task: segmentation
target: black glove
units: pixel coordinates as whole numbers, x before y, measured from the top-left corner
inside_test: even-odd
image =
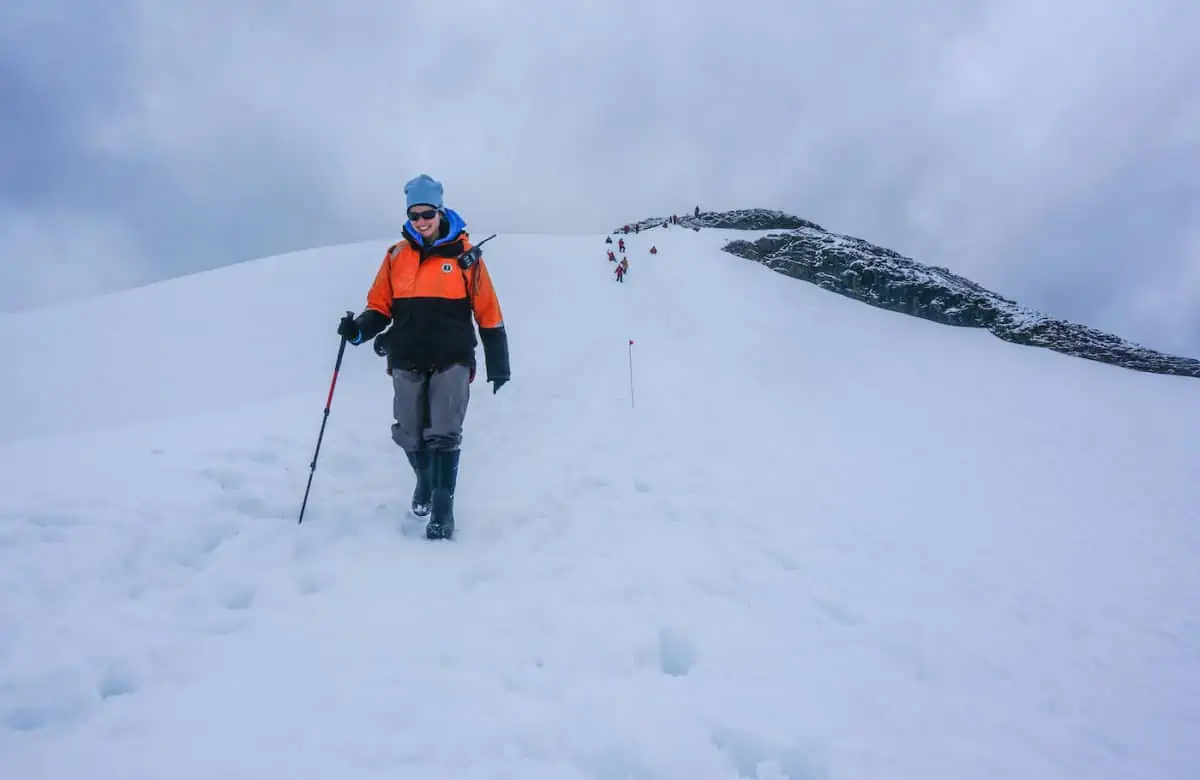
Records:
[[[493,394],[497,392],[502,385],[509,381],[511,374],[506,331],[503,326],[492,328],[480,328],[480,337],[484,347],[487,376],[488,381],[494,383]]]
[[[351,342],[356,342],[359,338],[361,334],[359,326],[355,319],[350,314],[346,314],[340,321],[337,330],[338,335]]]

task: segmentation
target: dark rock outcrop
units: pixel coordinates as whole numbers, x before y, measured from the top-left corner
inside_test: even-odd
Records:
[[[1090,327],[1050,317],[1026,308],[944,268],[928,266],[858,238],[828,232],[816,224],[775,210],[743,210],[682,217],[682,226],[750,230],[785,230],[750,241],[734,240],[724,246],[726,252],[755,261],[784,274],[875,306],[949,325],[986,328],[1001,339],[1139,371],[1200,378],[1200,360],[1162,353]],[[645,221],[650,227],[662,224],[660,219]]]
[[[823,232],[823,228],[816,223],[776,210],[754,209],[745,209],[725,212],[701,212],[699,216],[683,215],[681,222],[685,226],[696,226],[704,228],[750,230],[786,230],[807,228]]]

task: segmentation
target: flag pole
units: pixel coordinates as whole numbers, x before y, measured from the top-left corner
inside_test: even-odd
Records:
[[[630,339],[628,348],[629,352],[629,364],[630,388],[631,408],[635,408],[635,406],[633,372],[632,349],[635,340]]]

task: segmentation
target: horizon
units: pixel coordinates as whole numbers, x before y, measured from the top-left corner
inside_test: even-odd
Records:
[[[0,8],[0,101],[6,107],[0,145],[0,312],[13,311],[267,256],[397,232],[403,216],[402,182],[424,171],[445,182],[447,199],[470,223],[513,232],[598,232],[635,215],[690,209],[776,208],[956,273],[1029,307],[1172,354],[1200,355],[1200,108],[1200,69],[1188,30],[1200,29],[1200,6],[1183,0],[1042,3],[1036,0],[933,0],[918,15],[881,0],[827,7],[762,0],[729,12],[664,0],[619,0],[580,8],[541,0],[502,10],[454,0],[429,11],[376,4],[352,7],[247,2],[186,7],[136,0],[100,4],[49,0]]]
[[[82,294],[74,300],[49,305],[30,307],[23,311],[32,311],[83,302],[94,297],[104,297],[147,286],[261,260],[330,249],[335,249],[365,244],[378,243],[382,249],[400,238],[401,233],[399,229],[393,234],[355,239],[341,243],[299,248],[280,253],[247,259],[216,267],[181,271],[178,275],[145,281],[90,295]],[[1115,337],[1132,346],[1146,349],[1164,356],[1200,360],[1200,350],[1195,354],[1175,353],[1136,341],[1123,334],[1105,331],[1092,323],[1069,319],[1051,311],[1040,310],[999,290],[991,289],[952,268],[946,268],[950,273],[980,287],[999,297],[1012,302],[1020,309],[1057,321],[1089,328]],[[692,212],[681,211],[641,217],[623,223],[604,233],[537,231],[507,231],[490,228],[485,232],[496,232],[500,235],[525,236],[574,237],[593,235],[615,235],[619,233],[622,225],[631,225],[652,221],[656,223],[675,214],[686,219],[692,217]],[[782,209],[762,207],[739,207],[737,208],[707,211],[701,210],[702,216],[735,214],[741,212],[760,212],[777,214],[809,221],[812,228],[829,234],[862,240],[881,249],[896,251],[892,248],[880,245],[865,237],[831,229],[805,217]],[[863,305],[874,306],[892,311],[898,310],[852,296],[847,296]],[[899,253],[902,258],[923,267],[935,267]],[[947,327],[970,327],[989,330],[977,325],[955,325]],[[809,284],[813,282],[788,276],[798,283]],[[787,233],[793,228],[781,228],[770,232]],[[922,317],[908,312],[899,312],[907,316]],[[741,240],[734,234],[729,240]],[[827,290],[831,294],[842,294],[836,291]],[[1035,348],[1048,348],[1043,346],[1029,345]],[[756,261],[738,257],[747,262]],[[1125,366],[1130,370],[1141,370]],[[708,231],[715,228],[701,228]]]

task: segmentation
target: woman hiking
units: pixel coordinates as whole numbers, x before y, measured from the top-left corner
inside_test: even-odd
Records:
[[[465,416],[476,368],[475,347],[482,341],[487,375],[495,394],[510,378],[508,345],[500,304],[481,254],[474,252],[462,217],[443,203],[443,185],[424,173],[404,185],[408,220],[402,228],[403,238],[388,249],[367,296],[367,308],[355,318],[345,314],[336,332],[355,346],[375,337],[375,352],[386,356],[394,390],[392,439],[403,449],[417,478],[410,511],[417,517],[429,516],[425,535],[431,539],[451,539],[455,528],[453,508]],[[480,331],[477,342],[472,318]]]

